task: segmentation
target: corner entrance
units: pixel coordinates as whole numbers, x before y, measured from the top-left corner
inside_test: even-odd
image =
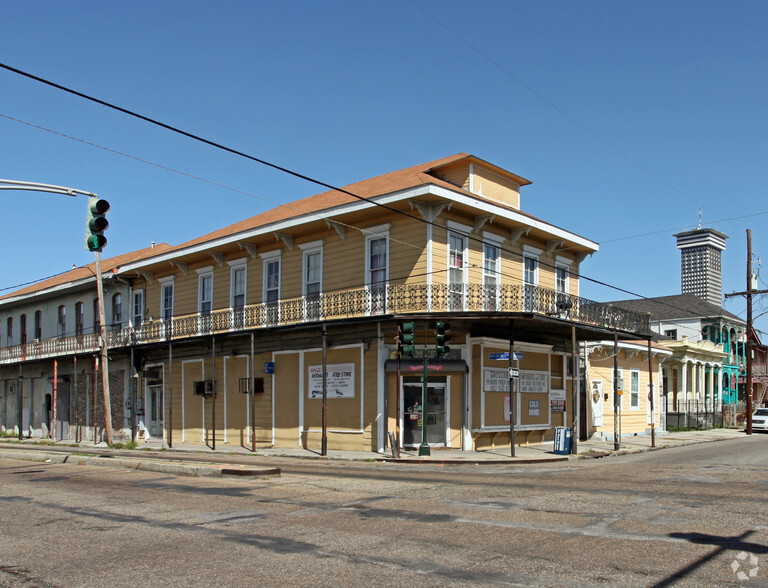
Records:
[[[402,439],[403,448],[415,448],[422,444],[423,417],[422,403],[423,387],[421,382],[408,382],[406,378],[402,386],[403,396],[401,401],[403,406]],[[448,416],[446,408],[446,384],[442,382],[429,382],[427,390],[427,406],[426,413],[427,435],[427,443],[431,446],[446,446]]]

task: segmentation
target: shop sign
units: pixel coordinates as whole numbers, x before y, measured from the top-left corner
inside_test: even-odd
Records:
[[[354,364],[351,363],[347,364],[327,364],[326,377],[327,398],[355,398],[355,392],[354,378],[355,368]],[[313,366],[309,366],[309,386],[308,397],[312,399],[322,398],[323,387],[322,368],[321,364]]]
[[[489,353],[489,360],[509,360],[509,352],[501,352],[499,353]],[[521,352],[513,352],[513,360],[522,360],[525,355]]]

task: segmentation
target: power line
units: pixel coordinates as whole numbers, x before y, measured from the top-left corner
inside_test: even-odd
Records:
[[[257,199],[273,205],[290,209],[302,214],[307,214],[307,212],[289,203],[284,203],[237,188],[211,180],[155,162],[80,138],[33,123],[0,113],[0,117],[71,140],[124,157],[199,181]],[[348,228],[364,231],[366,229],[334,219],[333,221]],[[415,248],[421,248],[417,245],[389,237],[391,241]],[[331,220],[329,216],[311,211],[310,215],[318,219]]]
[[[497,61],[477,47],[433,14],[421,6],[414,0],[410,0],[413,5],[453,36],[482,58],[487,61],[538,99],[617,154],[678,194],[692,200],[690,196],[662,178],[640,163],[635,160],[554,103],[541,93],[515,75]]]
[[[449,229],[434,222],[362,196],[281,166],[245,153],[162,122],[94,97],[0,62],[0,67],[23,76],[128,115],[203,143],[261,164],[292,176],[350,196],[354,198],[382,208],[424,224],[448,231]],[[648,300],[648,297],[594,278],[572,272],[566,268],[568,274],[611,289],[639,298]],[[500,250],[523,259],[526,255],[499,246]],[[537,260],[538,265],[556,270],[558,266]],[[467,239],[483,244],[483,240],[467,233]],[[675,308],[673,305],[666,305]]]
[[[40,77],[0,62],[0,67],[71,94],[139,119],[214,147],[272,168],[292,176],[350,196],[412,219],[442,229],[446,228],[433,222],[390,206],[353,193],[347,190],[310,177],[300,173],[234,149],[132,111]],[[583,279],[638,297],[642,296],[625,289],[582,275]],[[504,250],[513,255],[524,257],[515,251]],[[469,239],[482,243],[482,240],[469,235]],[[541,264],[547,267],[556,267],[550,264]]]

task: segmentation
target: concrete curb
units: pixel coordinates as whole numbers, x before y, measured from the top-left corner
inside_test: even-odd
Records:
[[[430,458],[382,458],[376,461],[391,463],[400,463],[426,465],[502,465],[535,464],[563,462],[570,460],[569,456],[561,457],[533,458],[522,458],[488,459],[475,460],[469,459],[452,459]]]
[[[166,473],[180,476],[203,477],[217,477],[248,478],[280,476],[281,472],[280,468],[256,468],[238,464],[211,464],[167,462],[150,461],[136,458],[106,457],[30,451],[21,451],[11,456],[5,456],[0,453],[0,459],[7,457],[14,459],[33,462],[92,466],[97,467],[108,467],[116,469],[129,469],[159,473]]]

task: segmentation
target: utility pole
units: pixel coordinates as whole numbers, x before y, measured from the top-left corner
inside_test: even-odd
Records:
[[[614,375],[613,380],[613,401],[614,423],[614,450],[618,451],[620,447],[619,417],[620,403],[618,369],[618,336],[617,331],[614,331],[614,352],[613,361],[614,365],[613,370]]]
[[[767,294],[768,290],[758,290],[754,289],[752,270],[752,258],[751,229],[747,229],[747,289],[743,292],[735,292],[730,294],[726,294],[725,298],[736,296],[745,296],[747,303],[747,319],[745,343],[746,365],[745,388],[745,401],[746,405],[745,426],[745,432],[748,436],[752,434],[752,355],[750,336],[753,330],[752,296],[756,294]]]

